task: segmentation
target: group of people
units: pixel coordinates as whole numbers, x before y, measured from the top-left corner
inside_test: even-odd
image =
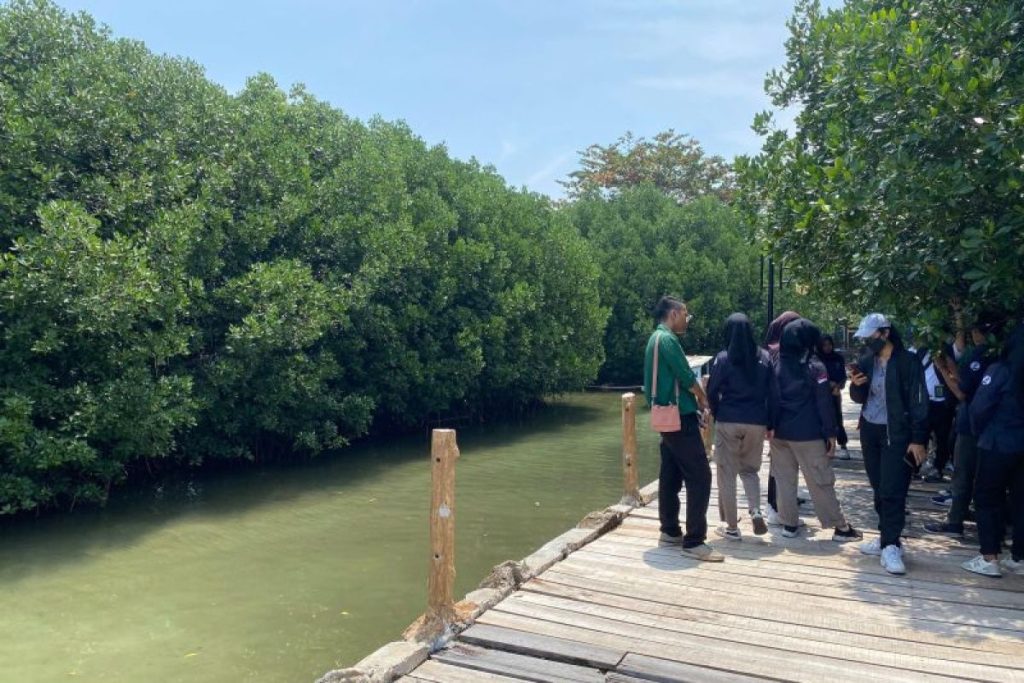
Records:
[[[929,440],[935,440],[935,455],[929,481],[942,481],[951,453],[954,459],[953,484],[936,502],[951,501],[946,522],[925,525],[928,531],[961,536],[972,499],[981,547],[979,555],[962,565],[969,571],[997,577],[1004,571],[1024,575],[1024,323],[1000,344],[992,321],[980,317],[970,332],[974,346],[968,347],[962,334],[935,355],[908,345],[887,316],[875,312],[864,317],[853,336],[864,343],[857,361],[847,364],[830,337],[796,312],[788,311],[771,322],[759,347],[750,319],[740,312],[729,316],[724,325],[724,349],[714,358],[705,390],[687,362],[680,340],[692,318],[684,301],[664,296],[653,311],[658,326],[648,341],[645,358],[645,393],[650,406],[676,406],[680,418],[674,423],[656,422],[662,438],[659,494],[660,544],[680,545],[684,554],[702,561],[722,561],[725,557],[706,542],[712,476],[700,429],[709,414],[715,417],[715,455],[722,525],[715,532],[728,541],[741,541],[736,480],[743,484],[754,535],[766,534],[770,525],[780,526],[783,537],[800,536],[798,476],[802,471],[818,520],[837,543],[859,540],[861,553],[879,556],[881,565],[892,574],[906,573],[902,543],[908,488],[927,460]],[[836,494],[832,458],[850,459],[842,417],[842,392],[848,383],[850,399],[861,405],[858,427],[862,454],[878,519],[878,535],[868,540],[848,522]],[[769,442],[770,470],[766,511],[761,508],[760,472],[764,440]],[[679,492],[686,487],[685,534],[679,522]],[[1007,527],[1013,527],[1012,553],[1002,553]]]

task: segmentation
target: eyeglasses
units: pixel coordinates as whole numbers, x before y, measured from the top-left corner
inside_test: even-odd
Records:
[[[687,314],[685,319],[687,323],[691,322],[694,316],[692,315],[694,314]]]

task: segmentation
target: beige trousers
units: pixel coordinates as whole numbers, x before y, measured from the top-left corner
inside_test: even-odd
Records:
[[[835,478],[824,440],[796,441],[774,438],[770,445],[771,471],[776,480],[779,517],[783,524],[791,527],[798,525],[798,470],[802,471],[818,518],[823,528],[845,528],[847,522],[835,493]]]
[[[716,426],[714,454],[716,465],[720,513],[724,520],[730,528],[736,528],[738,520],[736,477],[741,479],[748,501],[748,509],[757,511],[761,506],[759,472],[762,462],[763,445],[765,433],[765,426],[718,422]]]

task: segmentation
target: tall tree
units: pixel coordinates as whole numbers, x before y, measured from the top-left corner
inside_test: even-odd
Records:
[[[817,1],[801,0],[791,21],[785,66],[769,75],[766,87],[776,107],[801,107],[792,134],[774,128],[770,112],[756,116],[755,127],[765,138],[761,154],[737,161],[743,204],[769,246],[785,257],[787,266],[817,296],[828,296],[861,308],[881,309],[913,321],[927,332],[936,332],[957,308],[1018,310],[1024,297],[1024,47],[1024,3],[1018,0],[994,3],[971,0],[850,0],[840,9],[823,12]]]
[[[733,192],[734,182],[730,166],[719,156],[707,155],[695,139],[669,129],[650,138],[635,137],[629,132],[610,145],[604,146],[595,144],[580,153],[580,169],[570,174],[569,180],[561,182],[570,198],[576,199],[594,192],[614,195],[626,189],[649,183],[679,203],[684,203],[706,195],[728,200]]]

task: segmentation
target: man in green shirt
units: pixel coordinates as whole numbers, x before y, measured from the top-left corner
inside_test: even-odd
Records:
[[[681,545],[684,555],[706,561],[723,561],[723,556],[706,543],[707,525],[706,516],[710,497],[711,473],[700,431],[699,413],[707,413],[707,401],[704,391],[690,367],[678,337],[686,331],[690,318],[685,302],[666,296],[659,301],[653,314],[658,325],[647,343],[644,372],[644,392],[649,405],[678,405],[681,418],[681,430],[673,432],[663,432],[660,447],[661,461],[659,491],[660,545]],[[681,531],[679,520],[680,505],[679,494],[684,484],[686,489],[686,535]],[[658,352],[657,395],[652,395],[654,355],[656,343]]]

